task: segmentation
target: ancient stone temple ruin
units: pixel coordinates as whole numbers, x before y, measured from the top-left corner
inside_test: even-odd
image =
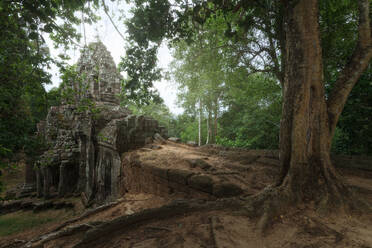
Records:
[[[76,97],[86,97],[92,99],[97,103],[114,104],[119,104],[119,100],[117,96],[120,94],[120,82],[122,78],[114,62],[112,57],[102,42],[96,42],[90,44],[87,48],[83,50],[77,64],[77,69],[83,80],[81,83],[74,83],[69,87],[73,87],[75,91],[81,93],[76,95]],[[80,98],[75,100],[81,100]]]
[[[72,87],[76,93],[74,104],[64,104],[52,107],[49,111],[46,120],[38,124],[38,135],[45,140],[47,148],[39,158],[35,161],[34,165],[28,165],[26,176],[26,184],[28,188],[35,184],[38,196],[47,198],[52,194],[63,196],[73,194],[80,194],[89,202],[100,202],[116,198],[124,193],[123,185],[125,178],[121,166],[121,157],[124,152],[143,146],[151,141],[156,133],[166,137],[166,128],[159,126],[157,121],[149,117],[132,115],[130,111],[119,105],[119,98],[121,77],[110,54],[101,42],[91,43],[83,52],[78,62],[77,69],[82,78],[82,82],[72,82],[67,87]],[[91,99],[90,108],[82,110],[80,105],[84,99]],[[36,178],[31,174],[36,173]]]

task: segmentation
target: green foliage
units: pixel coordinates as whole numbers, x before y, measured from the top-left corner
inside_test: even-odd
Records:
[[[184,42],[173,43],[175,61],[172,64],[172,74],[178,85],[179,91],[178,99],[187,113],[194,117],[193,121],[183,123],[186,125],[180,135],[183,140],[189,139],[194,140],[198,133],[197,117],[199,110],[199,100],[202,104],[202,132],[203,144],[206,140],[208,127],[206,123],[208,122],[210,128],[218,133],[217,143],[227,146],[233,146],[251,148],[278,148],[278,140],[281,105],[281,88],[276,79],[269,74],[254,73],[237,59],[236,55],[240,50],[243,43],[237,44],[230,44],[224,33],[226,26],[225,19],[221,16],[216,15],[214,19],[208,20],[204,23],[203,30],[195,34],[194,43],[188,44]],[[217,127],[213,126],[215,122],[219,123]],[[212,134],[210,142],[214,142]],[[213,119],[217,116],[217,120]]]
[[[198,123],[195,121],[187,124],[189,125],[184,126],[186,127],[181,131],[180,135],[180,139],[181,137],[182,142],[192,141],[197,142],[198,140]],[[201,141],[204,145],[205,142],[205,139]]]
[[[176,120],[174,116],[170,111],[168,107],[163,103],[158,103],[152,102],[147,105],[142,105],[128,104],[128,102],[122,102],[122,106],[123,105],[127,107],[131,110],[133,114],[138,115],[143,115],[151,117],[159,122],[159,125],[162,126],[166,127],[170,136],[177,136],[177,131],[175,127]]]
[[[221,111],[224,93],[228,80],[230,61],[230,54],[225,46],[226,39],[223,34],[225,24],[222,17],[218,19],[206,22],[204,29],[189,37],[195,41],[189,44],[183,41],[177,42],[173,41],[172,46],[174,60],[171,65],[171,74],[178,87],[178,99],[179,103],[186,111],[186,113],[194,117],[199,116],[193,121],[198,122],[200,116],[202,120],[201,135],[203,142],[214,143],[218,127],[218,116]],[[190,140],[196,141],[189,127],[188,127],[184,137],[189,137]],[[194,123],[189,124],[199,126]]]
[[[262,71],[273,81],[284,82],[285,62],[285,49],[284,10],[282,2],[273,0],[263,1],[171,1],[140,0],[142,1],[132,1],[135,5],[132,18],[128,22],[132,27],[128,32],[135,37],[139,37],[139,44],[159,44],[162,39],[168,39],[175,49],[175,56],[177,60],[174,64],[175,72],[173,76],[180,87],[179,102],[193,118],[201,110],[203,119],[209,118],[208,109],[212,105],[208,102],[213,96],[210,89],[218,89],[211,83],[223,85],[223,95],[219,102],[226,105],[219,108],[224,112],[219,121],[219,142],[230,146],[241,146],[255,148],[277,148],[280,112],[280,90],[278,85],[275,94],[264,86],[260,90],[276,97],[275,101],[261,105],[265,98],[260,92],[254,90],[258,97],[243,89],[240,96],[230,93],[236,86],[238,91],[243,87],[237,87],[234,82],[247,82],[249,75]],[[324,77],[326,92],[330,91],[340,72],[347,64],[355,48],[358,35],[358,14],[357,1],[349,0],[319,0],[320,28],[324,69]],[[370,68],[359,81],[351,94],[340,119],[332,150],[339,153],[356,154],[371,154],[372,143],[370,126],[371,99]],[[157,30],[149,35],[140,32],[148,29],[156,15],[160,17],[156,25]],[[191,123],[185,123],[186,137],[192,137],[190,125],[195,127],[196,119]],[[218,76],[212,80],[213,68]],[[202,102],[202,110],[198,109],[198,101]],[[209,51],[212,47],[217,47],[213,54]],[[142,58],[152,60],[151,56]]]
[[[334,153],[349,154],[357,154],[372,155],[372,127],[371,123],[372,101],[372,62],[368,69],[362,76],[351,92],[339,120],[332,146],[332,150]]]
[[[319,5],[320,11],[320,23],[321,33],[322,51],[324,67],[327,69],[324,72],[325,81],[328,88],[335,82],[340,71],[348,61],[355,47],[357,39],[358,29],[358,18],[357,1],[349,0],[340,1],[330,0],[322,0]]]
[[[61,68],[61,72],[62,76],[61,75],[62,82],[60,86],[60,99],[65,103],[75,105],[78,113],[88,112],[92,113],[94,118],[100,111],[96,105],[95,101],[88,97],[89,89],[89,82],[86,78],[86,74],[79,74],[75,65],[70,66],[68,65]]]
[[[157,90],[153,88],[153,82],[161,79],[161,72],[159,68],[156,67],[157,58],[156,58],[158,46],[144,47],[132,44],[131,47],[126,48],[126,56],[122,58],[119,67],[120,71],[124,71],[128,74],[128,78],[122,82],[122,97],[133,104],[138,105],[144,105],[149,104],[152,102],[157,103],[161,103],[162,101]]]
[[[0,145],[0,156],[3,157],[9,157],[9,156],[12,152],[10,149],[5,147],[1,144]]]
[[[180,138],[181,138],[182,142],[193,141],[197,143],[198,141],[198,121],[196,117],[192,115],[185,113],[183,114],[178,116],[177,119],[177,123],[176,128],[177,132],[175,132],[179,135],[175,135]],[[205,134],[207,129],[206,123],[204,121],[202,124],[201,130],[202,128],[202,133]],[[206,135],[202,135],[202,144],[206,144]]]
[[[281,88],[276,80],[263,74],[256,74],[245,77],[243,72],[238,78],[233,79],[229,85],[225,98],[227,109],[220,119],[220,128],[218,140],[219,144],[230,146],[244,147],[254,149],[278,149],[281,109]]]
[[[343,130],[338,127],[337,127],[335,131],[335,134],[332,141],[332,152],[338,154],[349,154],[349,148],[347,144],[351,142],[347,133],[343,132]]]
[[[77,104],[77,103],[84,94],[84,90],[86,90],[87,86],[84,82],[83,77],[82,78],[78,72],[77,73],[76,65],[68,65],[66,66],[65,66],[60,69],[61,73],[61,77],[62,81],[60,87],[61,96],[60,96],[63,101],[68,104]]]
[[[13,152],[9,149],[5,147],[0,144],[0,193],[1,193],[4,187],[4,186],[1,180],[2,174],[2,169],[4,169],[8,164],[8,163],[4,161],[3,162],[4,158],[9,158],[12,153]],[[1,201],[1,196],[0,199]]]
[[[329,93],[341,70],[348,62],[355,48],[358,35],[358,12],[357,1],[347,0],[342,1],[328,0],[322,0],[320,3],[320,21],[323,61],[325,69],[324,74],[326,86],[326,91]],[[372,154],[372,129],[370,123],[371,121],[370,114],[372,110],[371,104],[372,100],[371,96],[372,94],[372,66],[370,64],[367,70],[361,77],[351,92],[339,120],[334,138],[332,144],[332,152],[346,154]]]
[[[56,46],[68,46],[74,43],[73,39],[80,37],[72,26],[81,22],[75,15],[74,12],[83,10],[87,15],[86,19],[93,20],[92,8],[86,8],[85,4],[90,1],[62,1],[58,0],[46,1],[37,1],[0,1],[0,8],[0,48],[0,145],[15,152],[23,148],[35,131],[35,124],[46,116],[48,105],[44,85],[50,83],[50,74],[45,71],[53,61],[45,44],[44,36],[48,33],[55,42]]]
[[[134,1],[135,3],[131,10],[132,18],[126,20],[126,24],[128,31],[128,35],[126,51],[126,56],[122,58],[119,67],[120,71],[124,71],[128,74],[128,78],[123,83],[123,93],[124,97],[136,105],[145,105],[153,103],[162,103],[162,100],[153,85],[154,81],[160,80],[161,76],[161,71],[157,66],[157,53],[163,38],[167,33],[165,26],[172,23],[172,17],[169,13],[171,5],[167,0],[156,1],[152,0],[150,1]]]
[[[47,96],[48,106],[57,106],[61,105],[62,97],[61,89],[59,86],[58,88],[54,87],[53,88],[48,91],[50,92],[47,92]]]
[[[170,29],[166,27],[171,24],[173,19],[169,12],[171,7],[171,3],[167,0],[152,0],[148,1],[136,0],[135,5],[131,10],[132,18],[126,21],[126,25],[128,29],[129,40],[133,41],[141,47],[147,48],[151,42],[159,44],[163,38],[166,34],[168,29]]]

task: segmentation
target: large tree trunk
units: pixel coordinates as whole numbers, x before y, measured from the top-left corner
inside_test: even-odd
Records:
[[[259,194],[251,198],[250,204],[254,214],[262,215],[258,225],[263,232],[276,214],[297,203],[310,201],[315,203],[320,211],[356,209],[370,211],[369,206],[355,197],[346,185],[331,163],[330,156],[331,142],[337,120],[349,93],[363,71],[358,66],[365,68],[372,56],[372,43],[368,0],[358,0],[359,6],[359,32],[358,43],[350,61],[341,73],[327,101],[324,88],[322,59],[318,18],[318,0],[283,0],[285,7],[286,32],[285,77],[283,87],[283,105],[280,136],[280,154],[281,172],[275,187],[269,187]],[[356,70],[350,70],[350,66]]]
[[[283,85],[283,104],[280,134],[280,154],[281,172],[276,185],[266,188],[260,193],[248,198],[246,210],[249,215],[261,217],[258,224],[259,229],[263,232],[276,214],[286,211],[288,207],[300,202],[312,202],[316,204],[319,210],[332,211],[343,209],[356,209],[370,211],[369,206],[355,197],[346,185],[331,163],[330,156],[331,141],[337,121],[348,95],[372,57],[372,36],[369,12],[369,0],[358,0],[360,19],[357,46],[349,62],[341,72],[328,99],[326,99],[323,78],[322,51],[320,41],[318,0],[282,0],[285,10],[285,61],[285,75]]]
[[[287,22],[286,33],[286,69],[283,94],[283,108],[280,135],[280,158],[282,170],[277,185],[285,188],[294,201],[312,200],[326,196],[338,196],[340,190],[344,188],[341,180],[331,163],[330,156],[330,137],[328,116],[324,89],[322,59],[318,18],[318,0],[300,0],[298,1],[288,1],[286,17]]]

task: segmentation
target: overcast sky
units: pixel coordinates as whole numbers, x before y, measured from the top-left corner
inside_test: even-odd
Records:
[[[97,35],[110,52],[116,64],[120,63],[120,58],[125,55],[124,42],[113,26],[105,13],[101,9],[98,15],[102,18],[98,22],[91,25],[85,24],[86,41],[88,43],[95,41]],[[160,82],[155,82],[154,87],[158,90],[166,105],[168,106],[172,113],[179,114],[184,111],[175,104],[177,90],[173,83],[162,79]],[[120,2],[120,8],[116,7],[116,2],[106,1],[106,5],[110,8],[110,15],[114,20],[120,31],[124,35],[126,35],[125,26],[122,21],[119,20],[120,11],[128,12],[129,6],[123,1]],[[168,66],[172,59],[170,52],[166,45],[162,45],[158,54],[159,66],[165,70],[167,70]],[[61,81],[58,69],[55,65],[51,69],[53,85],[47,85],[46,88],[48,90],[59,85]],[[67,53],[71,58],[70,64],[76,63],[80,55],[79,49],[67,51]],[[54,49],[53,44],[50,40],[46,39],[52,56],[56,57],[59,53],[64,53],[64,51],[60,49]],[[79,32],[83,33],[83,27],[81,24],[77,29]],[[84,38],[82,38],[79,45],[84,46]]]

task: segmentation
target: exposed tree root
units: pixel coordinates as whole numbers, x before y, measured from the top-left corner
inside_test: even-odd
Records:
[[[259,193],[253,196],[251,196],[245,199],[245,204],[243,212],[251,218],[259,218],[257,225],[261,233],[264,234],[267,229],[271,226],[275,217],[285,212],[286,208],[293,206],[294,198],[289,194],[278,187],[269,186]]]
[[[274,187],[270,186],[266,188],[261,192],[256,195],[245,198],[246,203],[244,207],[245,214],[252,218],[258,218],[257,225],[262,235],[265,235],[266,231],[270,228],[277,216],[287,213],[289,208],[293,208],[300,204],[306,204],[314,208],[317,213],[324,216],[331,213],[346,214],[350,215],[353,214],[369,213],[372,209],[368,203],[364,201],[350,188],[341,181],[336,181],[332,184],[329,183],[324,189],[314,188],[318,194],[316,198],[307,198],[293,188],[286,184]]]
[[[216,218],[218,217],[213,216],[209,218],[210,224],[210,228],[212,243],[212,247],[216,248],[220,248],[218,241],[216,237],[215,231],[216,227]]]
[[[68,226],[66,229],[60,230],[56,232],[50,233],[46,235],[41,236],[37,241],[31,241],[26,244],[26,247],[43,247],[44,244],[52,240],[59,239],[59,238],[72,235],[86,231],[94,227],[93,223],[85,223],[87,224],[83,224]]]
[[[107,235],[115,233],[119,230],[122,231],[134,225],[142,225],[155,220],[160,220],[194,212],[206,211],[236,209],[243,207],[242,202],[233,199],[225,199],[214,201],[194,200],[183,200],[175,201],[170,204],[157,208],[143,210],[143,211],[129,215],[119,217],[109,222],[104,223],[86,232],[82,241],[73,247],[90,247],[91,242],[98,243],[105,240],[100,241],[98,237],[107,237]]]

